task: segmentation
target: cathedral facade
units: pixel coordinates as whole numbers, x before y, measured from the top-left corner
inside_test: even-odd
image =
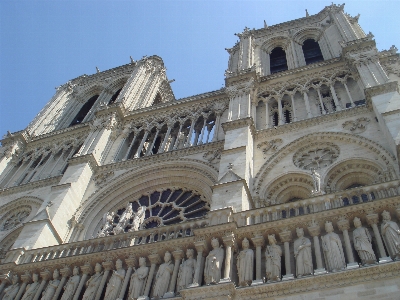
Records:
[[[82,75],[58,87],[55,95],[24,130],[6,134],[1,141],[0,162],[0,299],[34,300],[123,299],[339,299],[399,299],[400,283],[400,137],[400,58],[395,46],[378,52],[372,33],[366,34],[358,24],[358,18],[345,14],[344,5],[331,4],[314,15],[259,29],[244,29],[235,45],[228,49],[229,59],[224,88],[177,100],[171,88],[162,59],[153,55],[94,75]]]

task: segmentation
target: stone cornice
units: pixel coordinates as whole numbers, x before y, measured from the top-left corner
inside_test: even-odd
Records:
[[[54,177],[36,181],[21,185],[7,188],[5,189],[0,190],[0,196],[4,196],[32,190],[44,187],[51,186],[56,184],[61,180],[62,176],[62,175]]]
[[[260,82],[270,81],[277,78],[285,77],[289,75],[295,75],[301,73],[304,73],[305,71],[314,70],[321,67],[326,67],[326,66],[341,62],[342,58],[338,57],[340,58],[335,58],[311,64],[293,69],[288,70],[280,72],[265,76],[259,77],[258,80]]]
[[[219,234],[228,232],[231,233],[237,230],[237,226],[236,222],[229,222],[231,223],[219,224],[221,225],[210,226],[203,228],[194,229],[193,231],[195,236],[196,236],[196,240],[203,240],[203,237],[207,237],[218,232]]]
[[[367,100],[372,101],[372,97],[382,94],[384,94],[392,92],[399,92],[399,86],[398,82],[394,81],[392,81],[390,82],[372,87],[367,88],[366,87],[365,92],[367,99]]]
[[[28,141],[32,143],[38,141],[41,143],[45,142],[49,139],[53,138],[60,139],[60,140],[65,139],[66,136],[75,136],[77,135],[86,133],[89,129],[89,123],[82,123],[77,125],[50,132],[45,134],[36,136],[32,138]]]
[[[369,113],[372,109],[370,106],[370,101],[366,101],[366,105],[362,105],[328,114],[326,115],[322,115],[311,118],[298,121],[290,123],[277,126],[272,128],[257,130],[255,136],[256,141],[259,141],[260,139],[267,138],[284,134],[289,132],[301,130],[302,129],[320,125],[321,124],[330,122],[354,116],[358,116],[365,113]]]
[[[253,119],[250,117],[246,117],[248,118],[244,118],[232,121],[229,121],[221,124],[225,133],[230,130],[232,130],[248,126],[250,129],[254,137],[254,134],[255,128]]]
[[[71,158],[68,162],[68,163],[70,166],[84,163],[88,163],[90,167],[93,171],[95,171],[99,165],[92,153],[80,156],[75,156]]]
[[[223,283],[216,285],[203,286],[195,288],[184,289],[180,291],[181,294],[185,300],[206,299],[234,299],[235,291],[236,291],[234,283],[230,282],[227,283]]]

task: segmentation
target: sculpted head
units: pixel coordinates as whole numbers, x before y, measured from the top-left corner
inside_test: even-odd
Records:
[[[327,233],[333,232],[333,226],[331,222],[327,221],[326,221],[325,225],[325,229]]]
[[[18,275],[14,275],[12,278],[12,282],[13,284],[17,284],[19,280],[19,279]]]
[[[146,258],[144,257],[140,257],[139,260],[139,266],[141,267],[146,265]]]
[[[390,213],[388,211],[384,210],[382,213],[383,220],[388,221],[392,220],[391,219]]]
[[[297,236],[300,238],[304,236],[304,232],[303,228],[298,228],[297,226],[296,230]]]
[[[187,258],[193,258],[194,254],[194,250],[189,248],[188,250],[187,248],[186,254]]]
[[[33,273],[32,275],[32,279],[35,283],[36,282],[39,280],[39,275],[37,273]]]
[[[96,273],[100,273],[102,269],[102,267],[100,263],[96,263],[95,267],[95,271]]]
[[[242,242],[242,248],[244,249],[248,249],[249,247],[249,242],[247,238],[244,238]]]
[[[164,256],[164,261],[166,262],[170,262],[171,260],[171,253],[167,251]]]
[[[118,270],[122,268],[122,262],[119,258],[116,262],[116,269]]]
[[[219,242],[217,238],[213,238],[211,241],[211,246],[212,244],[213,249],[215,249],[219,247]]]
[[[59,273],[58,269],[55,269],[53,272],[53,279],[58,279],[60,274]]]
[[[75,266],[73,270],[73,275],[79,275],[79,267],[77,266]]]
[[[354,225],[357,229],[358,228],[362,226],[361,220],[357,217],[355,217],[353,223],[354,221]]]
[[[269,244],[271,245],[275,245],[276,243],[275,234],[271,234],[273,235],[268,235]]]

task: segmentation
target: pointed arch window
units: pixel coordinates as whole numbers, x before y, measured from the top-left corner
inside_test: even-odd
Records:
[[[273,49],[270,55],[270,72],[271,74],[283,71],[288,70],[286,55],[285,51],[280,47],[278,47]]]
[[[302,47],[304,56],[306,63],[306,65],[318,62],[324,60],[319,44],[315,40],[311,39],[305,40]]]
[[[78,113],[70,124],[70,126],[73,126],[82,123],[84,119],[91,109],[99,96],[100,95],[94,95],[84,104]]]

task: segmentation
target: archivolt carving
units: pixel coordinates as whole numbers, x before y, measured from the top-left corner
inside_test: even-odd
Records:
[[[375,153],[375,154],[383,165],[391,165],[396,166],[397,164],[393,155],[377,143],[364,137],[346,133],[332,132],[321,132],[317,133],[312,133],[302,137],[292,142],[284,147],[279,151],[273,154],[264,164],[260,169],[255,177],[253,189],[258,194],[263,191],[261,190],[264,180],[277,163],[278,163],[286,156],[296,151],[299,147],[303,147],[309,144],[311,141],[316,143],[317,142],[326,143],[325,140],[354,144],[358,147],[363,147]]]
[[[290,42],[289,38],[285,36],[275,36],[277,37],[273,37],[264,42],[262,46],[262,49],[269,53],[271,53],[271,52],[274,48],[279,47],[283,48],[285,50],[288,46]]]
[[[383,171],[381,167],[377,164],[373,162],[363,159],[352,159],[340,163],[332,167],[327,173],[325,182],[325,186],[329,186],[332,191],[339,191],[347,188],[352,185],[356,184],[363,185],[371,185],[379,181],[381,176],[383,176]]]
[[[293,35],[293,39],[300,45],[302,45],[306,39],[313,39],[316,41],[318,41],[323,33],[323,32],[320,28],[314,27],[304,27],[306,28],[302,28]]]
[[[318,169],[326,167],[332,164],[338,157],[340,153],[340,150],[338,146],[332,143],[324,143],[319,142],[315,143],[312,143],[300,149],[294,154],[293,159],[294,164],[299,168],[308,170],[312,168]]]
[[[12,212],[5,215],[0,221],[0,231],[4,231],[12,229],[23,223],[22,222],[31,214],[32,208],[29,206],[22,206],[17,209],[12,211]]]

